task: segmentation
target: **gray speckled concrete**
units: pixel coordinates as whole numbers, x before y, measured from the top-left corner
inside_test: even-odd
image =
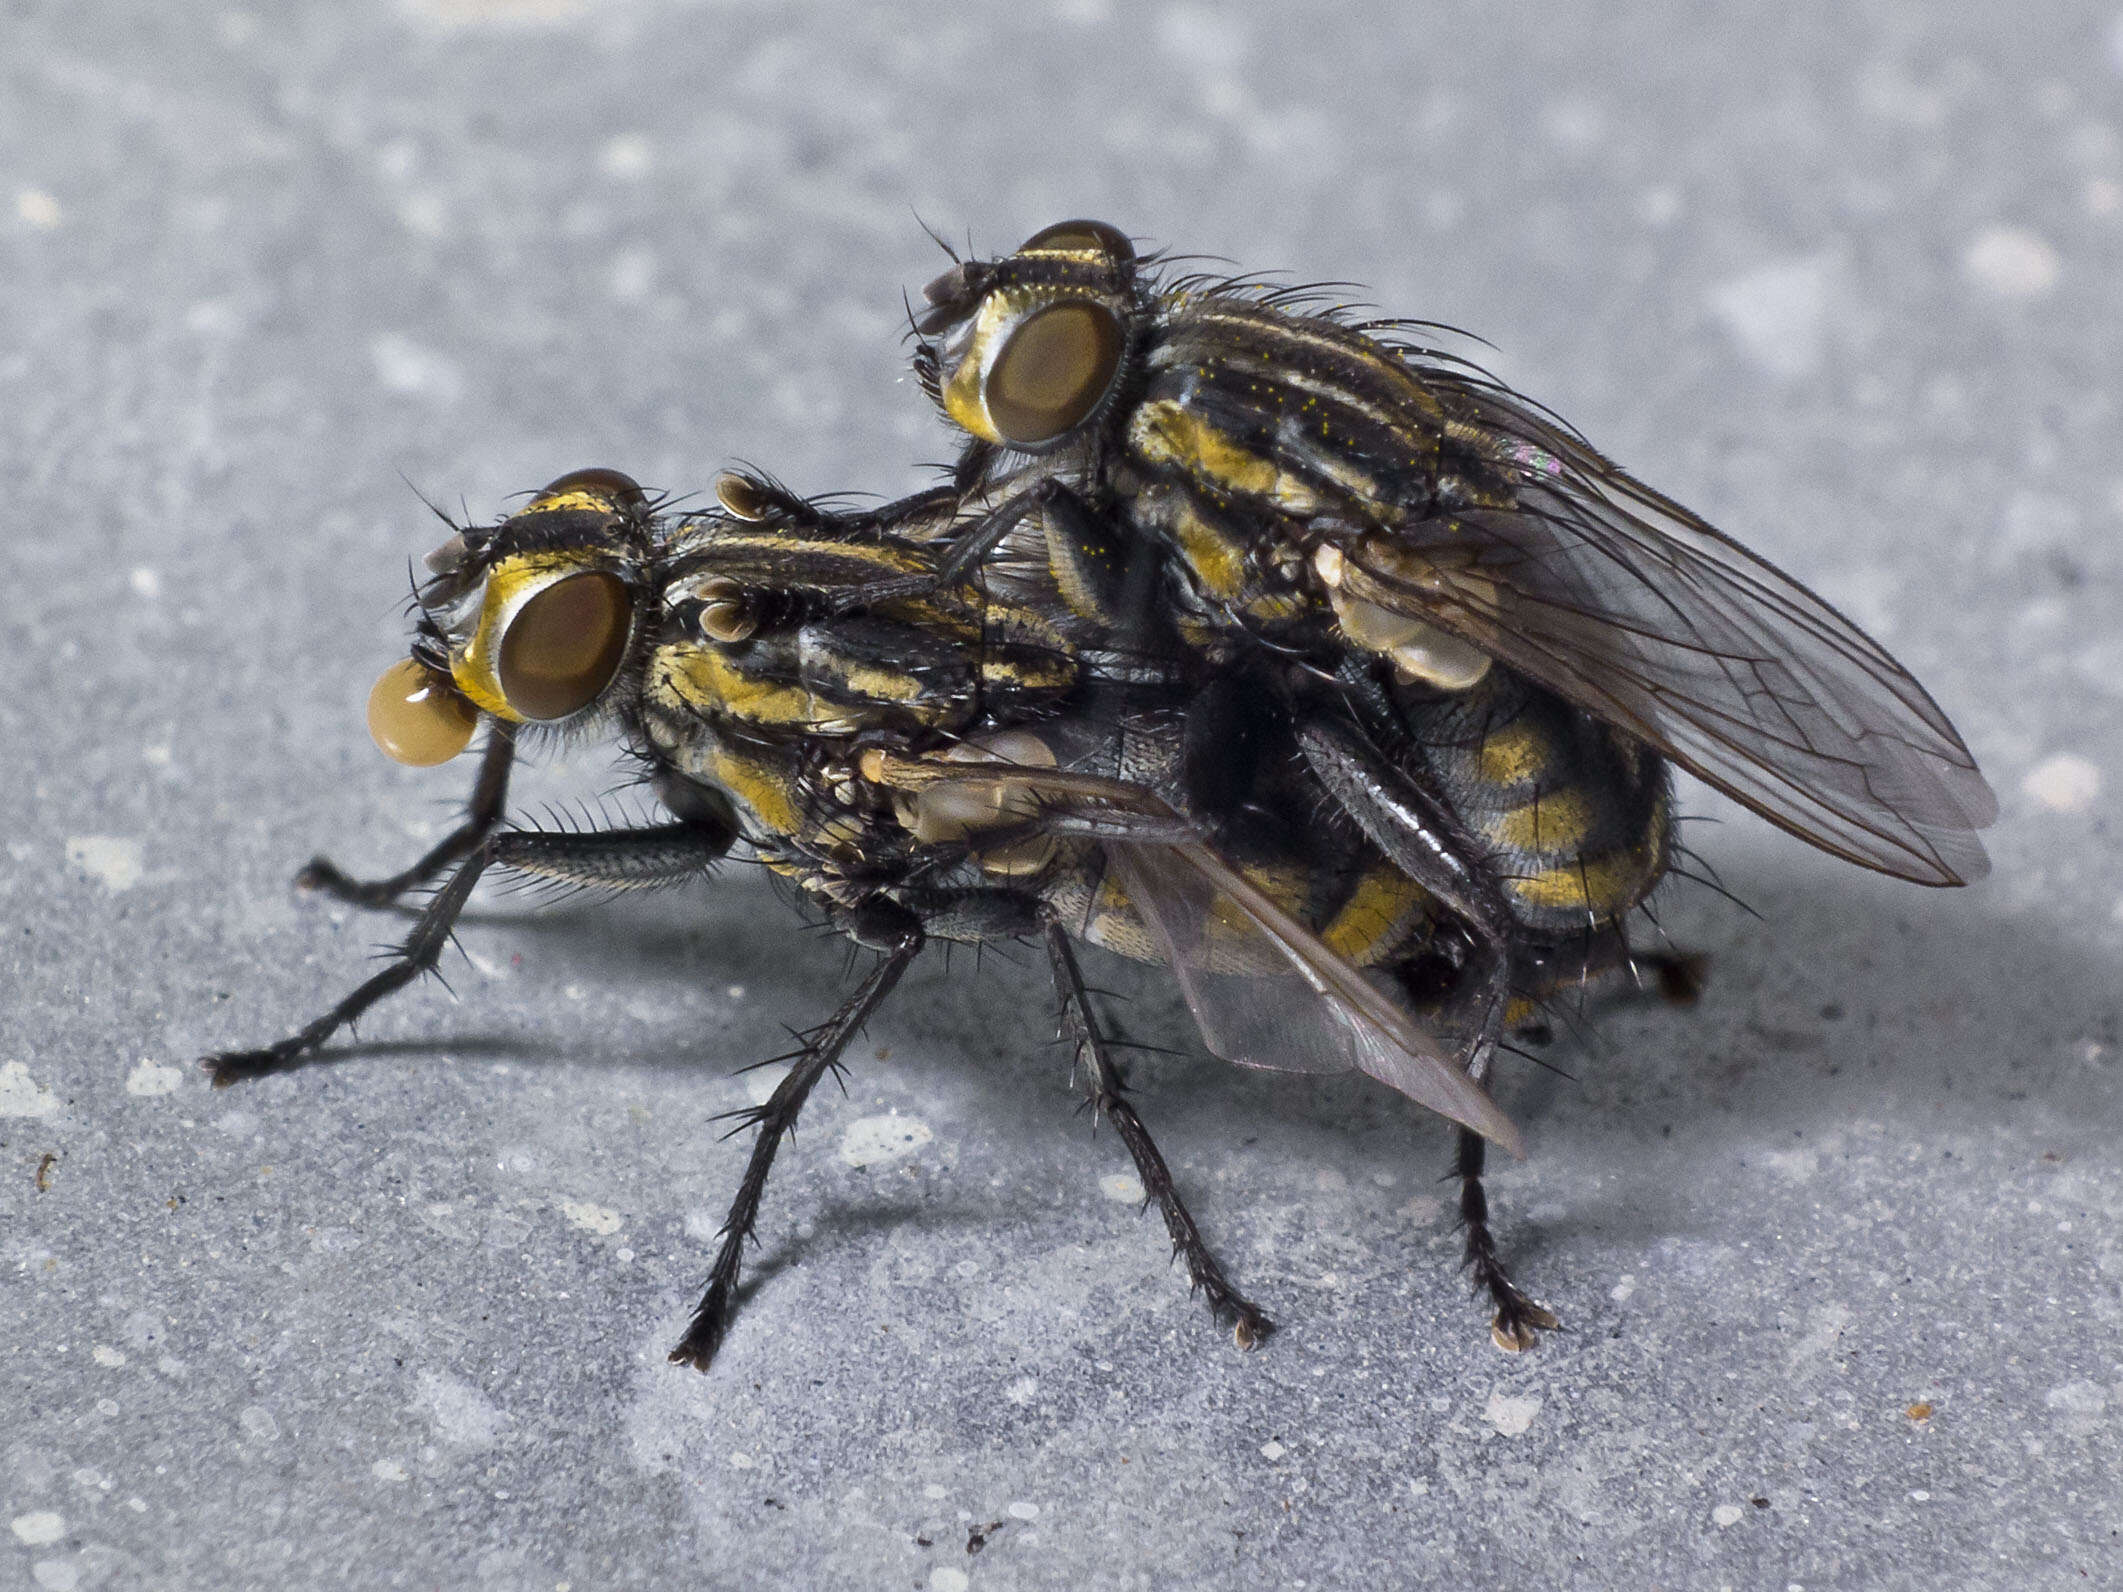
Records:
[[[2122,784],[2123,28],[2112,5],[1570,6],[1539,0],[1502,25],[1416,4],[937,7],[499,0],[236,6],[23,0],[0,15],[1,810],[6,815],[0,1052],[0,1584],[9,1587],[1070,1587],[1470,1585],[1788,1588],[2117,1585],[2123,1569],[2118,790]],[[1518,1361],[1497,1354],[1453,1270],[1440,1131],[1373,1086],[1242,1074],[1186,1051],[1139,1067],[1141,1103],[1232,1264],[1287,1328],[1250,1358],[1208,1327],[1128,1199],[1125,1156],[1072,1112],[1036,966],[928,967],[873,1028],[844,1099],[822,1096],[771,1192],[754,1293],[712,1378],[664,1365],[742,1155],[713,1119],[748,1097],[733,1070],[831,1006],[844,961],[743,872],[688,896],[529,919],[504,895],[480,907],[452,981],[392,1004],[340,1063],[216,1096],[190,1067],[200,1050],[270,1038],[348,986],[391,925],[293,897],[289,872],[321,843],[359,867],[398,864],[434,831],[468,774],[385,765],[357,719],[367,681],[399,648],[404,564],[437,536],[409,486],[482,514],[566,467],[608,462],[675,489],[748,457],[808,488],[905,489],[948,445],[900,373],[899,296],[937,266],[916,216],[992,248],[1082,211],[1184,247],[1371,285],[1380,304],[1482,331],[1504,373],[1877,627],[1956,715],[2004,798],[1989,885],[1933,896],[1837,866],[1743,818],[1692,836],[1761,920],[1682,888],[1666,919],[1717,963],[1700,1011],[1614,1009],[1502,1086],[1535,1151],[1493,1187],[1521,1273],[1575,1328]],[[1185,1016],[1158,981],[1122,972],[1140,1037],[1186,1046]],[[597,788],[589,750],[543,788]]]

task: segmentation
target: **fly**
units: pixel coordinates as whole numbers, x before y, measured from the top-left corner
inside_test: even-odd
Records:
[[[1212,1050],[1238,1063],[1302,1071],[1368,1073],[1461,1125],[1464,1136],[1522,1153],[1518,1133],[1464,1066],[1469,1019],[1452,996],[1450,915],[1349,823],[1321,824],[1290,725],[1270,715],[1239,738],[1265,755],[1235,761],[1186,733],[1204,689],[1180,658],[1081,650],[1082,626],[1061,602],[929,581],[921,592],[850,608],[846,592],[927,575],[963,527],[956,494],[932,491],[864,515],[830,515],[757,477],[725,476],[720,513],[675,519],[616,471],[563,476],[500,524],[463,530],[429,558],[408,659],[387,669],[370,701],[377,744],[404,762],[438,764],[487,734],[464,823],[405,872],[365,883],[319,858],[301,882],[363,906],[383,906],[441,880],[388,964],[323,1014],[273,1045],[206,1059],[217,1087],[298,1065],[378,1001],[431,972],[476,883],[490,868],[616,891],[678,883],[704,875],[736,848],[793,883],[809,908],[881,959],[829,1021],[806,1032],[770,1099],[738,1116],[757,1133],[700,1301],[671,1359],[706,1370],[727,1333],[741,1261],[776,1153],[812,1090],[929,941],[1039,940],[1045,948],[1090,1101],[1118,1129],[1196,1287],[1246,1346],[1273,1329],[1212,1254],[1130,1101],[1071,944],[1077,939],[1172,968]],[[616,728],[670,819],[638,828],[557,834],[507,825],[507,789],[520,737]],[[1554,1322],[1497,1272],[1501,1342]],[[1537,956],[1526,963],[1529,999],[1548,974]],[[1478,1203],[1480,1165],[1462,1175]]]
[[[1171,604],[1194,643],[1215,653],[1274,647],[1361,682],[1369,694],[1430,705],[1466,700],[1501,670],[1701,778],[1807,843],[1865,867],[1925,885],[1962,885],[1988,870],[1976,832],[1995,819],[1996,801],[1952,724],[1904,667],[1814,593],[1603,457],[1571,427],[1470,365],[1407,339],[1415,323],[1353,320],[1305,290],[1175,273],[1104,222],[1068,221],[1045,229],[999,261],[963,261],[928,286],[915,365],[925,387],[968,439],[958,478],[998,500],[943,567],[947,577],[971,567],[1022,518],[1105,525],[1107,535],[1157,551]],[[1421,759],[1385,759],[1365,779],[1423,778]],[[1381,701],[1374,724],[1405,716]]]

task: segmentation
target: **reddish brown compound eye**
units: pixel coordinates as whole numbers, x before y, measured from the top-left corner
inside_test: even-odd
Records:
[[[612,573],[594,570],[567,576],[535,594],[512,616],[500,641],[496,679],[510,709],[532,722],[561,720],[587,707],[601,695],[622,663],[631,631],[632,599],[624,583]]]
[[[647,496],[641,486],[624,472],[602,467],[591,467],[570,472],[549,483],[536,494],[535,502],[569,494],[582,494],[606,500],[616,508],[639,509],[646,506]]]
[[[423,768],[446,762],[465,749],[477,724],[477,710],[445,679],[409,657],[393,664],[377,679],[367,700],[366,721],[373,740],[385,755],[402,764]]]
[[[1115,227],[1095,220],[1077,219],[1053,224],[1034,234],[1019,246],[1019,253],[1038,251],[1072,252],[1093,251],[1101,253],[1122,264],[1133,263],[1135,256],[1132,241]]]
[[[1104,399],[1120,368],[1126,339],[1118,318],[1103,305],[1079,300],[1053,304],[1029,315],[1010,334],[989,369],[980,394],[989,420],[1001,440],[1019,446],[1035,446],[1059,439],[1086,419]]]

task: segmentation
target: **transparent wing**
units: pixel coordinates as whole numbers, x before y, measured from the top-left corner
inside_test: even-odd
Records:
[[[1440,1042],[1383,992],[1206,848],[1198,845],[1155,846],[1107,841],[1106,853],[1125,890],[1167,947],[1170,964],[1208,1048],[1227,1061],[1266,1069],[1311,1072],[1361,1071],[1521,1157],[1524,1145],[1517,1129]],[[1281,972],[1236,973],[1219,970],[1241,934],[1281,964]],[[1197,931],[1204,922],[1217,926],[1209,940]],[[1219,954],[1208,954],[1210,939],[1225,941]]]
[[[1989,863],[1975,832],[1996,818],[1996,800],[1953,725],[1904,667],[1828,603],[1672,501],[1637,482],[1566,429],[1499,387],[1449,377],[1478,410],[1482,445],[1518,478],[1518,508],[1410,523],[1344,549],[1380,603],[1440,624],[1614,726],[1627,730],[1798,838],[1855,863],[1926,885],[1957,885],[1983,876]]]
[[[1156,934],[1209,1048],[1227,1061],[1269,1069],[1310,1072],[1361,1071],[1522,1157],[1523,1138],[1482,1087],[1467,1075],[1453,1048],[1432,1033],[1207,845],[1151,790],[1122,780],[1008,765],[893,761],[893,773],[910,769],[925,789],[954,783],[984,790],[1005,785],[1037,798],[1042,831],[1097,838],[1124,894]],[[997,833],[1004,844],[1023,838],[1020,830]]]

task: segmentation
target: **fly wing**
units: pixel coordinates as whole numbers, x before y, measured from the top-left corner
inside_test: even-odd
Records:
[[[1197,843],[1162,846],[1108,841],[1107,855],[1124,889],[1156,931],[1208,1048],[1227,1061],[1265,1069],[1308,1072],[1361,1071],[1523,1158],[1523,1141],[1516,1127],[1443,1045],[1382,991],[1209,849]],[[1213,921],[1228,958],[1233,938],[1244,937],[1281,964],[1279,973],[1218,972],[1197,926]]]
[[[930,764],[917,776],[925,785],[1012,786],[1038,801],[1038,827],[1057,833],[1097,838],[1125,895],[1148,922],[1165,953],[1209,1048],[1228,1061],[1256,1067],[1307,1072],[1361,1071],[1521,1157],[1524,1143],[1517,1129],[1444,1043],[1197,836],[1153,791],[1127,781],[1012,764]]]
[[[1518,507],[1410,523],[1344,550],[1390,605],[1440,624],[1605,721],[1639,737],[1765,818],[1821,849],[1878,871],[1928,885],[1960,885],[1987,873],[1988,860],[1974,832],[1995,819],[1997,802],[1953,725],[1904,667],[1828,603],[1674,502],[1637,482],[1580,439],[1506,390],[1463,378],[1444,378],[1467,394],[1480,417],[1480,446],[1518,480]]]

